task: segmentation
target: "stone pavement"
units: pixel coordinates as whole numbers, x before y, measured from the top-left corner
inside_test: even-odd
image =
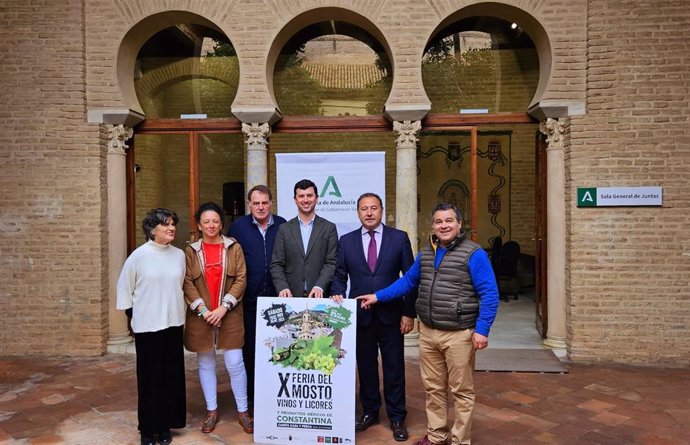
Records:
[[[473,445],[518,444],[616,445],[621,444],[667,445],[690,444],[690,369],[669,369],[638,367],[569,364],[570,374],[476,373],[477,401],[473,427]],[[0,358],[0,444],[139,444],[136,429],[136,387],[133,355],[111,355],[95,358]],[[214,433],[205,436],[199,430],[205,408],[196,375],[195,359],[187,358],[188,428],[174,431],[174,444],[251,444],[251,437],[243,432],[238,424],[226,373],[221,373],[219,405],[228,409],[221,412],[221,421]],[[407,362],[408,427],[411,435],[408,445],[425,432],[424,396],[416,357],[408,357]],[[386,418],[379,424],[357,435],[357,445],[376,445],[393,442]]]

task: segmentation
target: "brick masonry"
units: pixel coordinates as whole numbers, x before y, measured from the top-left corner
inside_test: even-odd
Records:
[[[690,180],[690,103],[688,99],[690,84],[689,10],[683,1],[643,2],[619,2],[595,1],[589,3],[588,38],[587,116],[572,119],[566,163],[568,192],[569,340],[571,355],[576,360],[608,360],[635,363],[660,363],[670,365],[688,365],[690,361],[690,300],[687,293],[690,276],[689,239],[686,232],[690,202],[687,185]],[[576,187],[616,185],[660,185],[664,192],[664,208],[576,209]]]
[[[0,115],[4,125],[0,153],[0,266],[6,275],[0,286],[0,303],[6,311],[0,330],[0,354],[60,354],[91,355],[104,353],[108,331],[107,134],[98,125],[86,123],[86,109],[121,106],[140,111],[129,72],[120,70],[149,36],[163,27],[186,21],[216,26],[230,38],[239,56],[240,82],[233,106],[275,106],[265,65],[279,32],[307,16],[348,19],[383,38],[394,65],[394,80],[388,105],[429,103],[421,77],[420,60],[426,43],[436,31],[470,11],[523,22],[550,51],[551,71],[543,77],[532,103],[549,100],[586,101],[587,115],[571,117],[566,138],[567,234],[567,343],[573,360],[606,361],[683,366],[690,364],[690,299],[687,292],[690,279],[690,244],[687,237],[690,128],[688,49],[690,14],[684,1],[514,0],[481,5],[473,1],[447,0],[352,1],[212,0],[93,0],[81,1],[5,0],[0,2]],[[665,195],[663,208],[577,209],[575,187],[590,185],[662,185]],[[512,187],[529,191],[534,164],[528,152],[515,159],[513,176],[528,178]],[[270,154],[289,149],[289,137],[274,135]],[[534,206],[525,201],[512,216],[513,220],[527,218]],[[516,236],[528,242],[530,231],[514,226]],[[394,198],[387,196],[389,220],[394,218]],[[387,177],[396,166],[387,164]],[[379,134],[392,142],[392,134]]]
[[[0,288],[0,302],[4,312],[0,329],[0,354],[33,354],[40,353],[90,355],[103,353],[107,331],[107,257],[106,152],[102,149],[105,138],[98,126],[86,124],[85,118],[84,47],[84,30],[82,2],[5,2],[0,6],[0,52],[2,60],[0,67],[0,117],[5,126],[0,135],[1,155],[0,192],[0,267],[4,276]]]

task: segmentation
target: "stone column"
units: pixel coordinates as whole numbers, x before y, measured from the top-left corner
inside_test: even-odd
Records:
[[[417,135],[421,128],[421,121],[393,121],[393,129],[396,135],[396,228],[407,232],[413,242],[417,236],[417,177],[416,154]],[[416,243],[412,243],[416,251]]]
[[[108,200],[108,233],[109,255],[109,326],[108,345],[119,345],[129,343],[133,340],[128,331],[127,318],[123,311],[116,310],[116,286],[120,271],[127,255],[127,220],[126,181],[126,141],[132,137],[134,131],[129,127],[118,123],[118,125],[108,125],[108,156],[107,160]]]
[[[246,174],[245,185],[247,191],[253,187],[260,184],[268,185],[268,137],[270,133],[270,128],[268,123],[252,123],[250,124],[242,123],[242,131],[247,137],[246,143],[247,147]]]
[[[232,111],[233,115],[242,122],[242,131],[247,137],[247,151],[245,181],[245,187],[247,191],[256,185],[261,184],[268,185],[268,152],[267,148],[271,125],[280,120],[281,116],[274,103],[270,105],[232,105]]]
[[[417,136],[421,128],[421,120],[414,121],[393,121],[393,129],[396,135],[396,228],[407,232],[412,242],[413,248],[416,252],[417,243],[415,242],[418,233],[417,226],[417,169],[416,160]],[[415,326],[412,332],[405,335],[405,346],[414,346],[419,344],[418,320],[415,320]]]
[[[547,166],[547,273],[547,337],[543,342],[545,346],[552,348],[566,348],[566,258],[565,187],[564,143],[563,139],[565,119],[558,119],[548,118],[540,124],[540,131],[547,136],[546,160]]]

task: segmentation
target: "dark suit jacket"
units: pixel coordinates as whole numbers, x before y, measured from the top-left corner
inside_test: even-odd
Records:
[[[325,296],[330,295],[329,290],[337,264],[338,237],[335,225],[327,220],[316,215],[314,221],[306,253],[304,251],[298,217],[293,218],[279,227],[274,246],[271,264],[271,273],[276,291],[278,292],[289,287],[294,297],[302,297],[305,291],[305,281],[307,293],[315,286],[322,288]]]
[[[369,294],[386,287],[392,283],[414,263],[414,259],[409,238],[406,232],[383,225],[383,233],[375,270],[371,272],[366,260],[362,241],[361,228],[342,236],[339,243],[338,264],[330,295],[345,295],[348,274],[350,279],[350,290],[348,298],[354,298],[361,295]],[[417,295],[416,291],[411,295],[406,295],[404,300],[398,299],[388,302],[375,304],[370,310],[362,310],[358,304],[358,325],[367,326],[374,315],[385,325],[399,324],[402,315],[414,318],[416,314],[414,307]]]

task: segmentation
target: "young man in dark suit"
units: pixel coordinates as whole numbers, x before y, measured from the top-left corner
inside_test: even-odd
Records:
[[[315,208],[318,201],[318,193],[316,185],[310,180],[304,179],[297,182],[294,187],[294,198],[298,211],[298,215],[281,226],[278,231],[272,256],[271,271],[274,285],[279,297],[298,297],[321,298],[328,293],[337,265],[338,236],[335,224],[315,214]]]
[[[356,420],[355,431],[360,432],[379,422],[379,411],[382,403],[379,388],[378,355],[380,349],[383,372],[383,383],[387,414],[390,421],[394,439],[398,441],[408,440],[408,434],[404,421],[407,414],[405,400],[404,345],[403,335],[412,330],[415,311],[416,291],[401,300],[375,306],[373,310],[365,311],[358,307],[357,322],[357,363],[360,385],[360,400],[364,413]],[[382,224],[383,209],[381,197],[373,193],[366,193],[358,198],[357,208],[362,227],[341,237],[339,245],[338,264],[331,294],[334,301],[342,301],[349,276],[350,282],[350,297],[371,293],[392,283],[413,264],[414,259],[408,235],[404,232]]]

